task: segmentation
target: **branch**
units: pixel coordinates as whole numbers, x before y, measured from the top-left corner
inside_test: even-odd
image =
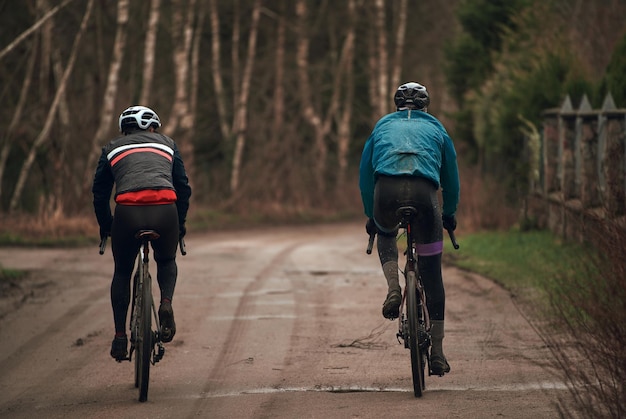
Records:
[[[55,14],[62,8],[74,0],[65,0],[63,3],[57,6],[52,9],[47,13],[38,21],[35,24],[25,31],[19,36],[11,43],[3,49],[0,53],[0,59],[12,50],[26,38],[35,31],[50,18]]]
[[[35,158],[38,148],[48,139],[57,109],[65,92],[67,81],[73,69],[79,44],[84,33],[93,7],[94,0],[90,0],[86,8],[85,14],[78,33],[75,38],[71,53],[67,65],[65,72],[57,90],[54,100],[48,112],[47,118],[41,132],[30,149],[29,154],[22,167],[9,207],[11,213],[17,208],[25,182]]]

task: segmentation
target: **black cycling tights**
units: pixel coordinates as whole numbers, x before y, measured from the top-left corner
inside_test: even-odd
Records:
[[[126,323],[128,307],[130,302],[130,281],[140,243],[134,236],[139,230],[148,229],[156,230],[160,235],[159,239],[152,242],[152,246],[157,267],[157,280],[161,294],[161,299],[172,299],[177,277],[176,254],[179,234],[177,209],[174,203],[164,205],[136,206],[117,205],[115,211],[111,234],[111,244],[115,265],[111,288],[111,297],[116,333],[124,332]]]
[[[398,252],[396,239],[397,229],[400,218],[397,209],[403,206],[412,206],[418,209],[419,214],[414,225],[414,230],[417,234],[418,254],[418,267],[425,289],[429,313],[432,320],[444,320],[445,304],[445,294],[441,269],[441,251],[443,243],[443,232],[440,208],[437,196],[437,187],[430,181],[423,178],[411,176],[379,176],[375,186],[374,197],[374,218],[379,229],[377,243],[380,260],[382,265],[389,261],[398,261]]]
[[[418,267],[427,297],[427,305],[431,320],[444,320],[445,306],[445,292],[442,278],[441,265],[442,253],[436,255],[426,256],[418,256]],[[377,245],[382,266],[389,261],[398,261],[398,250],[396,237],[383,234],[379,234],[377,240]]]

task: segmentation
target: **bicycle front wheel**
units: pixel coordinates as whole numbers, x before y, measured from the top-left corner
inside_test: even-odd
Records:
[[[424,377],[425,369],[424,356],[423,351],[419,344],[419,305],[417,291],[417,280],[415,272],[408,270],[406,280],[406,296],[407,312],[409,331],[409,346],[411,357],[411,362],[412,378],[415,397],[421,397],[425,386]]]
[[[141,303],[139,309],[139,333],[137,345],[136,368],[136,373],[138,377],[139,397],[139,402],[143,402],[147,401],[150,370],[152,346],[153,346],[153,340],[151,328],[151,309],[152,305],[151,280],[146,268],[141,264],[142,287],[141,292]]]

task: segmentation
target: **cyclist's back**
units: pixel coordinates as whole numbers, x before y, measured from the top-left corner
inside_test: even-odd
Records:
[[[418,265],[427,296],[428,309],[433,320],[431,332],[433,341],[431,360],[434,373],[441,374],[450,371],[442,349],[444,327],[445,295],[441,273],[441,256],[443,248],[443,225],[453,230],[456,226],[455,214],[459,198],[459,183],[456,153],[452,141],[445,129],[437,119],[426,112],[430,99],[425,87],[412,81],[399,87],[394,97],[397,111],[381,118],[377,123],[365,144],[360,165],[360,186],[365,215],[369,218],[365,228],[369,234],[378,233],[378,248],[379,256],[388,287],[387,296],[383,305],[383,316],[390,319],[397,318],[402,299],[398,270],[398,251],[396,241],[397,230],[400,217],[396,210],[403,206],[413,206],[419,211],[416,222]],[[440,186],[443,190],[443,211],[439,205],[437,195]]]
[[[178,241],[186,232],[185,223],[191,191],[182,159],[174,140],[155,131],[161,126],[157,113],[141,105],[126,109],[120,116],[119,127],[123,135],[113,140],[104,147],[95,173],[93,186],[94,206],[102,237],[111,236],[112,249],[115,265],[111,288],[111,299],[114,316],[115,336],[110,354],[116,359],[125,358],[127,351],[126,320],[130,297],[129,284],[140,243],[136,238],[137,231],[150,229],[158,232],[160,237],[152,242],[157,269],[157,279],[161,294],[160,312],[162,341],[171,342],[176,330],[171,303],[177,278],[176,253]],[[116,187],[115,200],[115,216],[112,217],[109,202],[114,183]]]

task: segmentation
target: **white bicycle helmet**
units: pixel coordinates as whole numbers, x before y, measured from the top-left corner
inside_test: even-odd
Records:
[[[145,130],[150,127],[159,128],[161,124],[159,117],[152,109],[144,106],[132,106],[122,112],[119,118],[119,126],[120,132],[124,133],[138,129]]]

